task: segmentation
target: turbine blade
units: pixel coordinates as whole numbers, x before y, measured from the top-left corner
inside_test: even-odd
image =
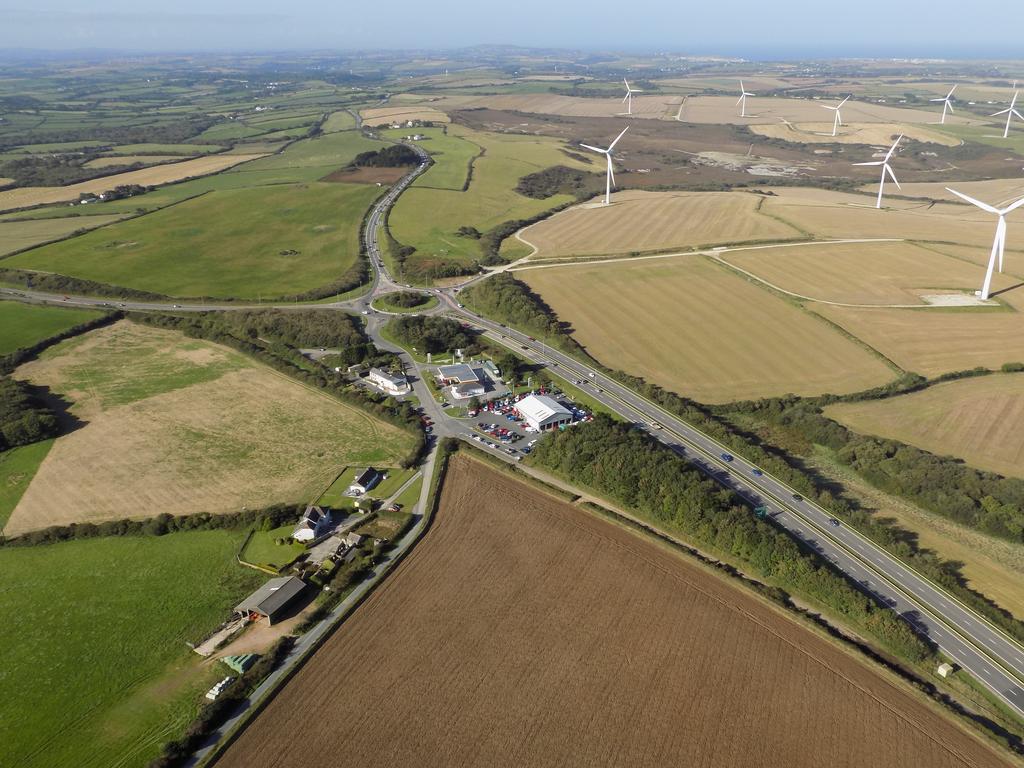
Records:
[[[614,171],[611,155],[609,153],[607,161],[607,171],[610,177],[613,188],[616,185]]]
[[[888,161],[891,157],[900,143],[903,137],[902,133],[897,139],[888,152],[885,157],[885,161]]]
[[[951,103],[947,101],[945,106],[949,109],[950,113],[956,112],[955,111]]]
[[[843,99],[837,107],[837,109],[842,107],[852,96],[853,95],[849,95]]]
[[[958,86],[958,84],[955,84],[949,92],[946,98],[947,100],[950,99]]]
[[[1014,107],[1019,94],[1019,91],[1015,91],[1015,93],[1012,99],[1011,104],[1011,108],[1013,108]]]
[[[630,93],[628,91],[627,94],[623,97],[622,102],[626,102],[630,97]]]
[[[928,101],[935,103],[947,101],[943,98],[937,98],[935,99],[931,99]]]
[[[993,206],[982,202],[955,190],[947,187],[947,191],[985,211],[995,214],[1000,215],[1000,211]]]
[[[1015,116],[1019,119],[1024,120],[1024,116],[1020,115],[1022,114],[1015,109],[1011,111],[1014,116]]]
[[[607,154],[609,154],[609,163],[610,161],[610,153],[614,147],[622,137],[628,130],[628,125],[616,138],[610,145],[607,150]]]
[[[838,111],[838,109],[840,108],[827,105],[818,105],[822,107],[829,110]]]
[[[587,149],[600,153],[607,154],[607,150],[596,147],[590,145],[582,144],[581,142],[581,146]]]
[[[858,166],[880,166],[884,164],[884,161],[872,161],[870,162],[866,162],[854,163],[851,165]]]
[[[736,103],[736,105],[739,105],[745,99],[746,95],[744,92],[740,97]]]
[[[999,211],[999,214],[1004,216],[1009,213],[1024,205],[1024,196],[1006,208]]]
[[[892,180],[896,185],[898,189],[902,189],[892,169],[888,164],[884,164],[883,168],[883,172],[888,174]]]
[[[1002,114],[1006,114],[1012,111],[1015,111],[1011,108],[1009,108],[998,112],[991,115],[989,116],[1001,116]]]

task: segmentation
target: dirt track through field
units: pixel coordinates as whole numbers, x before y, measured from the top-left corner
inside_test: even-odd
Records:
[[[216,765],[222,768],[337,766],[717,766],[773,768],[811,766],[994,766],[1010,764],[915,696],[729,583],[632,534],[464,457],[454,458],[435,525],[415,551],[275,697]]]

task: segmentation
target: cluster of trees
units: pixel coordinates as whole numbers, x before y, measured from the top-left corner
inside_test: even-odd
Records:
[[[54,526],[24,534],[14,539],[0,539],[0,543],[9,546],[32,546],[72,540],[119,536],[161,536],[178,532],[221,529],[228,530],[243,530],[253,526],[261,530],[268,526],[272,529],[297,519],[303,510],[302,506],[278,504],[259,510],[241,510],[236,512],[220,514],[200,513],[176,516],[163,513],[155,517],[143,520],[122,519],[97,523],[79,523],[63,526]]]
[[[430,295],[415,291],[402,291],[385,295],[382,300],[386,303],[392,306],[404,308],[415,308],[427,304],[430,300]]]
[[[55,436],[58,431],[57,419],[44,402],[34,395],[27,384],[6,376],[0,378],[0,451],[19,446],[25,445]]]
[[[702,548],[722,554],[780,588],[822,604],[852,626],[873,636],[889,651],[916,663],[931,657],[933,650],[888,608],[877,604],[811,551],[802,548],[793,539],[756,515],[738,496],[707,479],[683,459],[640,430],[599,413],[592,422],[557,434],[539,443],[528,461],[591,489],[636,512],[666,530],[679,532]]]
[[[592,186],[590,182],[595,178],[592,174],[562,166],[555,166],[524,176],[519,181],[515,189],[519,194],[536,199],[546,199],[557,194],[569,194],[579,197],[588,194]]]
[[[71,293],[89,295],[108,296],[117,298],[150,301],[159,301],[169,299],[165,295],[105,284],[99,282],[57,274],[36,272],[7,268],[0,268],[0,281],[21,286],[25,288],[54,293]]]
[[[434,316],[421,316],[411,315],[396,318],[389,323],[388,329],[403,346],[411,347],[422,353],[434,353],[457,349],[470,350],[475,349],[475,336],[458,322],[449,318]]]
[[[57,155],[23,155],[0,165],[0,176],[15,180],[13,186],[63,186],[93,179],[128,169],[129,164],[92,169],[84,167],[84,163],[93,158],[94,154],[77,153]]]
[[[295,640],[291,635],[280,639],[247,670],[240,676],[213,702],[203,705],[195,720],[190,724],[181,738],[164,743],[160,756],[150,761],[148,768],[173,768],[185,764],[191,756],[230,716],[267,676],[281,664],[291,650]]]
[[[902,497],[924,508],[962,524],[1017,543],[1024,542],[1024,480],[1004,477],[970,467],[955,458],[936,455],[897,441],[858,434],[823,415],[819,403],[787,398],[742,405],[743,410],[761,420],[796,434],[808,442],[829,447],[841,463],[850,467],[880,490]]]
[[[308,385],[322,390],[340,400],[370,413],[380,419],[413,433],[417,439],[410,453],[399,462],[404,467],[415,466],[426,444],[419,418],[411,405],[351,384],[322,366],[311,370],[309,362],[297,349],[310,345],[304,336],[300,342],[279,337],[265,340],[253,335],[248,325],[239,326],[235,313],[220,312],[216,313],[198,313],[185,316],[141,314],[133,319],[150,325],[176,330],[194,338],[202,338],[231,347],[255,358],[272,368]],[[358,346],[342,347],[342,359],[387,367],[391,365],[394,356],[377,350],[365,336],[360,336],[363,340]],[[310,315],[324,314],[314,310],[285,314]],[[253,324],[260,311],[245,313]]]
[[[18,144],[55,143],[67,143],[79,141],[101,141],[108,146],[151,143],[158,144],[173,144],[184,143],[196,136],[217,122],[218,118],[198,114],[139,125],[84,124],[76,128],[63,127],[58,130],[49,129],[44,122],[40,127],[27,129],[18,135]]]
[[[479,313],[545,338],[555,346],[571,352],[582,352],[582,348],[570,337],[568,325],[559,321],[547,305],[523,283],[506,273],[500,273],[465,290],[462,294],[462,301]]]
[[[359,153],[351,164],[356,167],[391,167],[414,166],[419,164],[420,160],[416,152],[405,144],[393,144],[377,150]]]

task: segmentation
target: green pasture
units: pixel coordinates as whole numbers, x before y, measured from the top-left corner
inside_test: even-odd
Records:
[[[26,304],[14,301],[0,301],[0,356],[9,354],[17,349],[29,347],[43,340],[56,335],[77,325],[99,317],[102,313],[98,311]]]

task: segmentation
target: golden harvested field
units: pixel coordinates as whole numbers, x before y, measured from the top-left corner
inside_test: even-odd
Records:
[[[683,122],[751,125],[764,124],[780,124],[784,121],[796,123],[811,123],[824,122],[822,104],[836,104],[831,100],[822,100],[770,97],[758,97],[747,99],[747,118],[739,117],[739,107],[736,103],[739,96],[739,83],[735,83],[736,96],[696,96],[687,98],[679,117]],[[844,120],[852,124],[869,123],[880,123],[901,125],[910,124],[926,125],[938,123],[938,114],[932,111],[902,108],[881,104],[852,101],[846,104],[842,111]],[[954,125],[985,124],[984,122],[959,115],[947,116],[947,123]]]
[[[437,109],[425,106],[397,106],[366,109],[361,111],[360,115],[366,125],[372,127],[389,124],[396,121],[403,123],[410,120],[428,121],[446,123],[450,122],[448,115]]]
[[[136,163],[140,163],[149,165],[161,163],[168,163],[186,159],[179,155],[127,155],[123,156],[102,157],[91,160],[84,165],[88,168],[102,168],[118,166],[129,165]]]
[[[898,684],[734,585],[635,535],[472,460],[456,456],[444,485],[436,523],[418,546],[250,723],[217,763],[218,768],[303,768],[326,761],[342,767],[372,765],[460,768],[467,766],[668,766],[752,768],[815,768],[826,765],[956,768],[1009,765],[1005,759]]]
[[[31,219],[16,221],[0,221],[0,257],[22,249],[64,238],[80,230],[84,231],[117,221],[127,214],[113,214],[111,215],[79,216],[53,219]]]
[[[644,377],[681,395],[714,404],[791,393],[805,395],[854,392],[882,384],[893,377],[889,368],[878,358],[802,310],[700,255],[587,264],[516,271],[515,276],[526,281],[574,330],[574,337],[600,362]]]
[[[942,203],[933,205],[913,201],[886,199],[882,211],[875,208],[877,189],[875,185],[871,194],[859,195],[804,188],[778,188],[764,203],[763,212],[776,216],[818,238],[896,238],[929,241],[942,241],[975,245],[991,245],[995,225],[990,215],[971,207]],[[891,193],[895,188],[891,185],[886,186]]]
[[[845,123],[845,106],[843,110],[844,125],[840,127],[835,137],[832,136],[832,113],[822,110],[821,114],[829,118],[827,122],[775,123],[752,125],[751,129],[754,133],[771,138],[804,143],[890,145],[901,132],[908,138],[922,142],[928,142],[950,147],[959,145],[962,141],[949,135],[918,126],[890,123]]]
[[[848,244],[820,243],[758,248],[722,253],[720,259],[786,291],[817,300],[854,304],[886,305],[893,304],[926,305],[920,296],[929,294],[968,293],[979,288],[983,279],[983,270],[978,266],[912,243],[903,241]]]
[[[613,194],[611,207],[589,203],[576,206],[527,228],[520,236],[539,250],[535,255],[538,259],[580,255],[616,254],[760,240],[778,240],[800,237],[799,231],[759,212],[764,198],[754,194],[738,192],[696,193],[628,191]]]
[[[1024,196],[1024,182],[1019,178],[1004,178],[981,181],[935,182],[913,182],[903,184],[903,195],[962,203],[959,198],[947,191],[948,186],[967,195],[998,207],[1007,205]],[[1016,213],[1006,217],[1009,224],[1024,222],[1024,214]],[[869,191],[869,187],[862,188]]]
[[[931,309],[863,309],[814,304],[813,311],[831,320],[890,359],[906,370],[930,377],[949,372],[981,366],[996,368],[1007,362],[1024,362],[1024,316],[1018,311],[994,311],[987,309],[951,310]]]
[[[73,402],[71,412],[83,425],[57,439],[14,511],[4,532],[9,535],[71,522],[151,517],[164,512],[177,515],[199,512],[221,513],[316,498],[344,466],[368,463],[392,464],[409,449],[411,438],[394,428],[257,364],[230,349],[163,330],[124,321],[58,345],[16,371],[16,377],[49,387]]]
[[[436,102],[438,108],[446,110],[484,108],[515,111],[526,113],[546,114],[581,117],[607,117],[625,114],[626,106],[619,98],[584,98],[550,94],[507,94],[503,95],[470,96],[456,95],[444,96]],[[651,118],[658,119],[674,116],[681,100],[678,96],[641,96],[632,98],[632,117],[637,118]]]
[[[1024,477],[1024,432],[1020,427],[1024,420],[1024,374],[998,374],[988,376],[939,384],[922,391],[883,400],[833,405],[826,408],[826,415],[861,433],[872,434],[902,441],[940,455],[953,455],[973,466],[1010,476]]]
[[[156,186],[195,177],[208,175],[263,156],[256,154],[224,154],[201,157],[127,172],[62,187],[24,187],[0,192],[0,211],[77,200],[80,194],[98,194],[120,185]]]

